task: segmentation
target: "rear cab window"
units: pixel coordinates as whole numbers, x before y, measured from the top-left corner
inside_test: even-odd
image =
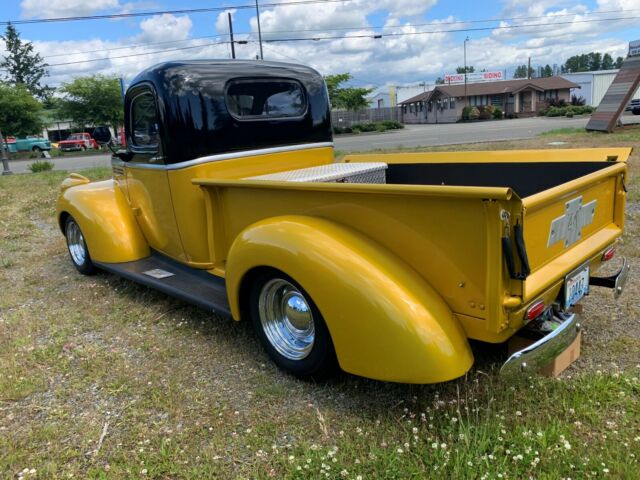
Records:
[[[231,115],[238,120],[266,120],[282,118],[292,118],[304,116],[307,110],[307,99],[301,84],[295,80],[283,79],[237,79],[228,83],[225,94],[226,105]]]
[[[140,147],[146,150],[153,150],[158,148],[159,142],[159,124],[157,116],[156,104],[152,92],[148,91],[143,91],[132,100],[131,109],[131,122],[132,142],[136,147]]]

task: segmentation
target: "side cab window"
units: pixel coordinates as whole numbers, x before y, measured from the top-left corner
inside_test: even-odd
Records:
[[[129,117],[128,121],[129,137],[129,149],[134,156],[132,161],[136,162],[155,163],[162,163],[160,130],[160,121],[155,96],[153,90],[148,86],[141,86],[134,90],[129,108]]]

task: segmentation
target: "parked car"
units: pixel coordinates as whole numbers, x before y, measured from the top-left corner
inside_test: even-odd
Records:
[[[95,139],[88,133],[73,133],[66,139],[62,141],[58,142],[58,146],[59,150],[64,151],[80,150],[95,149],[99,149],[99,146]]]
[[[74,173],[63,182],[57,206],[57,221],[66,239],[72,264],[83,275],[102,269],[237,320],[249,320],[268,355],[281,368],[300,377],[322,377],[339,365],[346,372],[381,380],[414,383],[443,382],[466,374],[474,360],[469,340],[501,344],[523,329],[536,343],[512,355],[502,367],[504,375],[527,375],[549,362],[576,339],[579,327],[575,306],[596,286],[612,288],[616,297],[622,293],[630,266],[623,257],[618,273],[598,278],[597,270],[613,258],[617,239],[623,234],[629,148],[600,148],[472,152],[445,152],[349,155],[335,162],[329,101],[323,77],[311,68],[291,64],[234,60],[173,62],[155,65],[134,79],[125,96],[126,149],[115,152],[112,159],[113,179],[96,182]],[[109,130],[99,136],[101,142],[109,141]]]
[[[25,138],[8,137],[6,140],[8,151],[12,153],[21,152],[26,152],[30,151],[35,152],[47,151],[51,149],[51,143],[45,138],[33,136],[29,136]]]
[[[640,99],[635,99],[630,102],[630,103],[627,108],[627,110],[629,110],[635,115],[640,115]]]

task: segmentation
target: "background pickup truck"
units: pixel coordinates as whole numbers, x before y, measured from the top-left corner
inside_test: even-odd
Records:
[[[99,146],[95,139],[88,133],[72,133],[69,137],[62,141],[58,142],[58,148],[62,151],[82,150],[93,149],[98,149]]]
[[[49,140],[39,137],[29,137],[23,138],[7,137],[6,142],[8,151],[12,153],[22,152],[26,152],[30,151],[35,152],[47,151],[51,149],[51,144]]]
[[[335,163],[327,92],[322,76],[308,67],[280,63],[237,61],[167,62],[142,72],[129,87],[124,105],[127,150],[113,153],[113,180],[94,183],[75,173],[63,182],[57,213],[75,267],[86,275],[99,267],[216,312],[251,321],[264,348],[279,367],[302,377],[322,377],[339,365],[345,371],[375,379],[415,383],[442,382],[463,375],[474,362],[468,339],[500,344],[522,329],[537,337],[535,344],[509,358],[503,367],[505,375],[542,366],[574,340],[579,325],[572,308],[594,286],[610,287],[620,295],[629,270],[626,260],[612,277],[595,277],[599,267],[613,257],[615,241],[623,232],[628,148],[598,149],[350,155]]]

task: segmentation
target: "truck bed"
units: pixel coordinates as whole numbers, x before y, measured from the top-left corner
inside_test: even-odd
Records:
[[[565,162],[545,163],[533,162],[507,163],[503,162],[462,164],[458,163],[425,163],[389,164],[387,171],[387,184],[420,185],[439,185],[493,187],[507,187],[512,189],[521,199],[611,166],[611,162],[603,162]]]

